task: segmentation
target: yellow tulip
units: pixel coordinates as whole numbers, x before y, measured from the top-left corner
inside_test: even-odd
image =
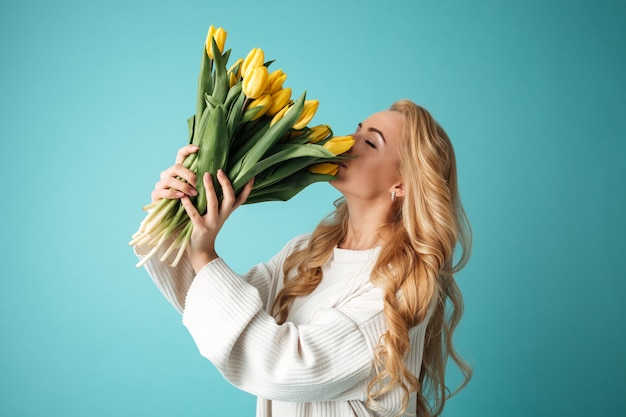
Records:
[[[320,141],[325,139],[332,133],[330,127],[327,125],[319,125],[311,128],[311,131],[309,137],[309,143],[316,143]]]
[[[277,92],[282,89],[283,84],[287,77],[287,75],[280,69],[278,69],[269,74],[269,77],[267,89],[271,95]]]
[[[278,91],[272,94],[271,95],[271,106],[267,109],[266,114],[272,116],[276,114],[288,104],[290,100],[292,92],[290,88],[286,88]]]
[[[237,85],[238,80],[235,74],[231,72],[230,74],[229,72],[229,86],[232,88],[236,83]]]
[[[270,123],[270,127],[272,127],[272,126],[283,118],[287,112],[292,107],[293,103],[290,102],[290,103],[283,107],[279,112],[275,114],[271,122]]]
[[[243,82],[242,86],[245,96],[251,99],[255,99],[260,97],[264,92],[266,88],[268,80],[268,71],[265,66],[261,66],[256,68],[250,73],[245,76]]]
[[[253,109],[253,108],[262,106],[263,108],[250,120],[256,120],[260,118],[264,114],[268,111],[268,109],[272,103],[272,97],[268,94],[264,94],[256,99],[250,102],[250,104],[246,107],[249,109]]]
[[[294,129],[301,129],[307,125],[311,120],[315,114],[317,110],[319,104],[319,100],[306,100],[303,108],[302,113],[299,118],[293,126]]]
[[[240,58],[228,69],[230,84],[231,87],[238,82],[241,75],[241,67],[243,62],[243,58]],[[237,71],[234,70],[236,69]]]
[[[319,174],[332,175],[336,175],[339,169],[339,165],[332,163],[322,163],[314,165],[313,165],[308,168],[309,172]]]
[[[242,77],[246,77],[247,74],[252,72],[256,68],[263,66],[264,62],[264,53],[262,49],[258,48],[253,48],[246,57],[243,61],[240,71]]]
[[[211,25],[208,32],[205,44],[205,48],[208,56],[212,59],[214,58],[211,48],[211,40],[214,38],[220,52],[223,52],[224,47],[227,35],[227,33],[222,27],[215,29],[214,25]]]
[[[355,141],[352,136],[335,136],[328,141],[322,146],[335,155],[339,155],[344,153],[350,149],[353,145]]]

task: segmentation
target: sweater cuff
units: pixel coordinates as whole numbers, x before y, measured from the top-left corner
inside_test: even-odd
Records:
[[[229,268],[221,258],[217,258],[206,265],[200,270],[191,285],[187,294],[183,316],[183,324],[187,327],[202,355],[206,357],[218,366],[226,361],[233,345],[250,321],[263,308],[257,289],[245,281],[237,274]]]

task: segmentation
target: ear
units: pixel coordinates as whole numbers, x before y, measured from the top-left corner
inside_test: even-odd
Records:
[[[394,192],[396,197],[403,197],[405,196],[405,192],[404,187],[402,182],[398,182],[394,184],[393,184],[389,190],[390,193]]]

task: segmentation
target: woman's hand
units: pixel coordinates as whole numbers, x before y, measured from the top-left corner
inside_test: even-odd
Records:
[[[235,195],[231,183],[223,171],[219,170],[217,174],[218,181],[222,188],[223,200],[219,204],[214,188],[211,176],[207,172],[203,178],[203,185],[206,191],[207,205],[207,213],[202,217],[190,201],[188,193],[181,197],[181,201],[187,213],[193,224],[193,229],[190,244],[188,248],[188,254],[193,268],[197,274],[207,263],[219,257],[215,250],[215,240],[224,223],[233,211],[246,201],[253,187],[253,180],[248,181],[237,197]]]
[[[182,165],[187,156],[197,152],[199,148],[195,145],[188,145],[178,150],[175,164],[161,173],[160,178],[151,194],[152,201],[154,202],[163,198],[172,199],[180,198],[184,196],[197,196],[199,192],[195,189],[196,179],[196,175],[190,170]]]

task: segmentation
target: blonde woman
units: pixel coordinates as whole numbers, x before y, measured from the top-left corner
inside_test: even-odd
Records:
[[[163,172],[151,198],[180,198],[195,227],[185,259],[175,269],[152,259],[144,266],[164,295],[178,309],[201,354],[211,361],[230,383],[257,396],[257,416],[289,417],[308,416],[439,416],[450,393],[444,381],[446,360],[451,356],[469,381],[471,370],[452,348],[452,334],[462,314],[462,298],[453,276],[466,262],[469,256],[470,228],[459,198],[454,151],[445,132],[426,110],[405,99],[395,103],[390,109],[372,115],[358,125],[351,154],[357,157],[345,160],[332,184],[343,195],[334,212],[310,234],[296,237],[267,263],[259,264],[242,277],[231,270],[215,251],[215,237],[230,214],[245,201],[252,187],[251,182],[235,197],[227,177],[220,171],[217,176],[225,195],[219,206],[209,176],[203,178],[209,201],[207,215],[200,216],[188,199],[196,194],[194,174],[180,165],[186,156],[198,150],[191,145],[179,150],[176,164]],[[457,243],[462,251],[457,264],[453,266],[453,256]],[[136,248],[139,257],[147,248]]]

